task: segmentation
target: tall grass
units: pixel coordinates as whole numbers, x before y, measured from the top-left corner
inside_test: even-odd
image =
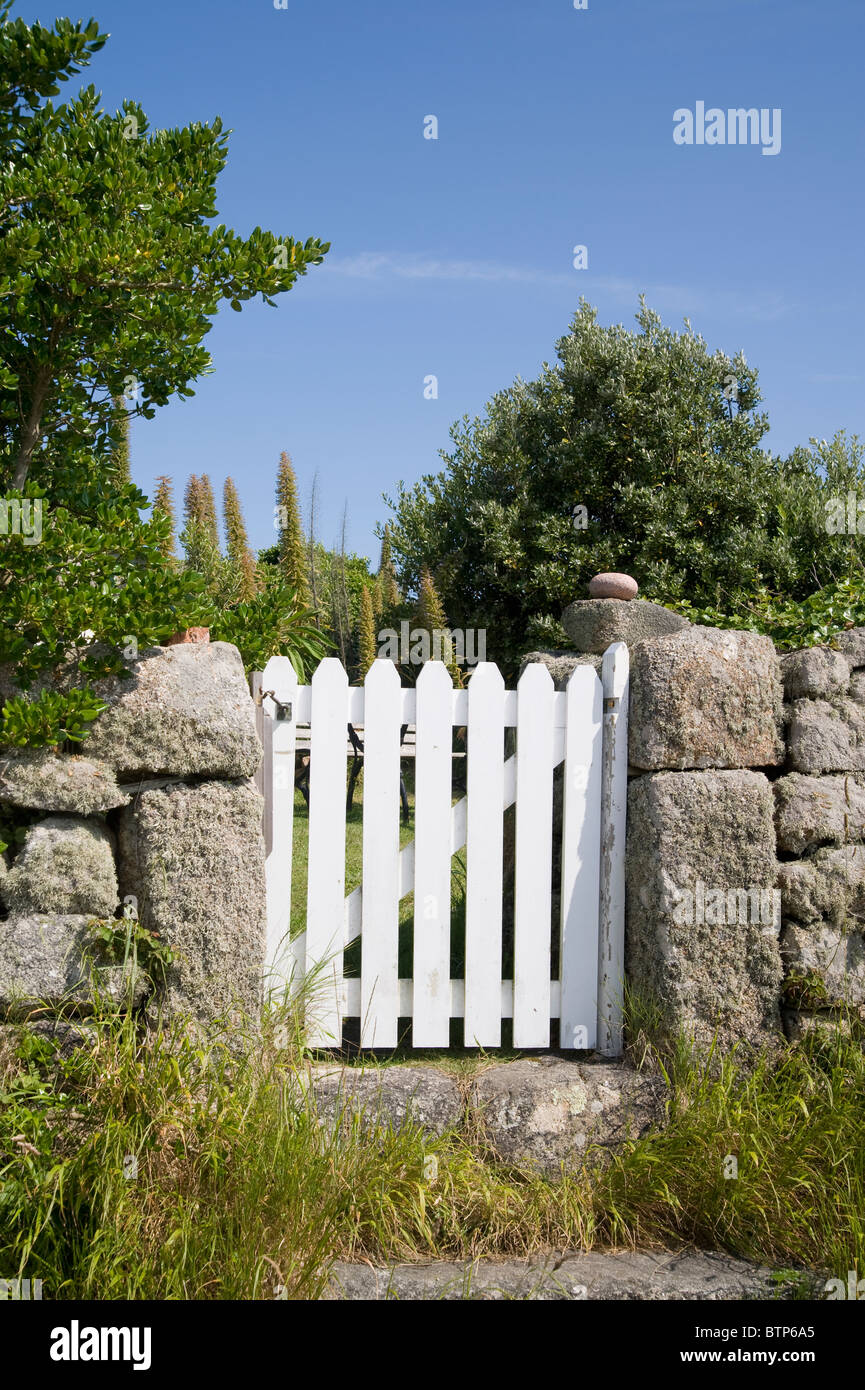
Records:
[[[7,1027],[0,1044],[0,1277],[42,1278],[45,1297],[194,1299],[317,1298],[335,1258],[379,1260],[517,1254],[567,1247],[719,1248],[778,1267],[809,1267],[843,1279],[850,1267],[865,1271],[865,1064],[859,1045],[843,1036],[744,1066],[734,1054],[707,1065],[681,1042],[664,1055],[647,1043],[644,1065],[666,1068],[671,1097],[666,1127],[627,1146],[604,1167],[551,1181],[535,1172],[495,1162],[478,1125],[431,1141],[413,1124],[398,1132],[352,1114],[326,1121],[318,1115],[307,1083],[298,1013],[273,1009],[258,1043],[242,1057],[228,1048],[226,1035],[195,1043],[180,1027],[142,1037],[131,1020],[93,1020],[93,1045],[66,1056],[51,1039]],[[738,1178],[724,1178],[726,1155],[738,1159]],[[438,1156],[438,1176],[425,1178],[426,1158]]]

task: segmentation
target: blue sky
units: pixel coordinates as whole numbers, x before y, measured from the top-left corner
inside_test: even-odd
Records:
[[[91,0],[91,8],[24,0],[13,11],[28,20],[94,16],[112,36],[87,73],[113,110],[128,96],[139,100],[154,125],[171,126],[220,115],[232,132],[228,165],[219,184],[219,219],[244,234],[257,224],[281,234],[330,240],[332,252],[272,310],[259,303],[221,312],[207,341],[216,368],[189,399],[133,426],[133,477],[149,493],[155,474],[169,473],[179,496],[189,472],[209,472],[219,490],[227,473],[238,483],[253,546],[272,544],[275,469],[281,449],[293,456],[305,515],[313,476],[319,474],[319,538],[333,543],[347,502],[349,548],[378,557],[373,527],[388,516],[381,495],[439,468],[451,420],[480,413],[492,393],[550,361],[582,294],[598,308],[601,322],[632,323],[640,292],[675,327],[686,314],[711,346],[756,362],[772,427],[767,446],[779,452],[842,428],[865,435],[863,325],[863,124],[861,71],[865,9],[859,0],[590,0],[582,11],[569,0],[327,0],[289,0],[285,10],[265,0]],[[675,145],[673,112],[701,101],[711,106],[782,109],[782,147],[774,157],[753,146]],[[588,246],[588,270],[573,269],[572,248]],[[438,117],[439,139],[422,138],[427,115]],[[424,399],[424,377],[438,377],[438,400]]]

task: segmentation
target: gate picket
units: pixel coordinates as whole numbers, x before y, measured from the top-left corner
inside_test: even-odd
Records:
[[[466,922],[465,927],[465,999],[464,1046],[500,1046],[501,1034],[502,904],[503,826],[504,681],[497,667],[493,663],[478,663],[469,683],[467,738]]]
[[[307,972],[320,964],[323,976],[314,983],[315,997],[310,1006],[308,1040],[311,1047],[341,1046],[342,1034],[343,928],[345,888],[346,753],[348,677],[338,659],[325,657],[312,678],[309,800],[309,835],[306,952]]]
[[[450,676],[443,662],[426,662],[416,685],[417,709],[415,772],[414,938],[412,1042],[415,1047],[448,1047],[450,1017],[451,807],[453,706],[453,690]]]
[[[517,1047],[548,1047],[550,1040],[550,933],[552,854],[552,798],[553,682],[545,665],[534,663],[527,666],[517,685],[518,707],[516,765],[516,832],[515,855],[513,1046]]]
[[[398,1039],[399,823],[400,733],[402,693],[398,671],[391,660],[374,660],[364,682],[363,881],[361,946],[361,1046],[365,1047],[395,1047]]]
[[[593,1049],[597,1042],[597,967],[599,931],[599,881],[602,703],[602,685],[592,666],[582,665],[575,668],[567,684],[561,873],[561,986],[560,1047]]]

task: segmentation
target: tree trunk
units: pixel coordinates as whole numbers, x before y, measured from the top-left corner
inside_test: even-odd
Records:
[[[34,385],[30,410],[24,428],[20,450],[16,461],[13,479],[13,487],[17,490],[23,490],[28,476],[32,456],[41,435],[40,423],[51,379],[51,367],[43,366],[38,371]]]

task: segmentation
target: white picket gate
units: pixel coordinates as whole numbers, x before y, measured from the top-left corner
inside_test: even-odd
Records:
[[[590,664],[575,668],[565,692],[557,692],[544,665],[528,666],[514,691],[508,691],[495,664],[479,663],[464,690],[455,690],[442,662],[426,663],[415,688],[403,689],[391,661],[375,661],[362,687],[351,687],[338,660],[322,660],[309,686],[299,686],[289,660],[276,656],[254,680],[265,752],[260,781],[266,800],[269,988],[281,992],[315,969],[318,981],[307,1040],[314,1048],[340,1045],[343,1018],[359,1018],[363,1048],[393,1048],[398,1041],[398,1019],[411,1018],[414,1047],[448,1047],[451,1019],[464,1019],[464,1046],[499,1047],[502,1019],[513,1018],[513,1045],[522,1048],[548,1047],[551,1019],[560,1020],[560,1046],[620,1053],[624,926],[624,846],[627,758],[628,650],[619,642],[604,655],[602,680]],[[310,727],[308,888],[305,932],[290,941],[295,749],[298,725]],[[363,736],[363,883],[345,896],[346,738],[349,721]],[[514,979],[502,979],[503,815],[515,802]],[[551,886],[553,843],[553,769],[564,761],[559,979],[551,979]],[[450,976],[451,857],[466,846],[465,979]],[[400,728],[407,724],[415,730],[415,839],[399,849]],[[398,943],[400,899],[414,892],[413,975],[398,978]],[[467,729],[467,795],[452,805],[452,729]],[[344,978],[344,950],[361,935],[361,978]],[[505,729],[516,729],[516,754],[505,757]]]

